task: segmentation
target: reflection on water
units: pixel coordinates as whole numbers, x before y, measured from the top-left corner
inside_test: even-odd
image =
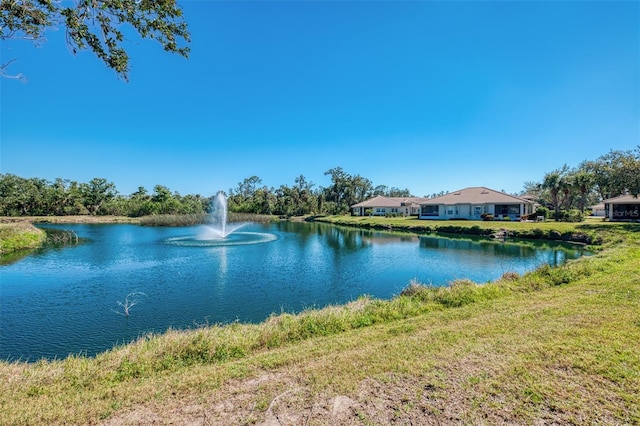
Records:
[[[85,243],[72,247],[41,250],[0,269],[0,359],[34,360],[80,353],[92,355],[150,332],[162,332],[169,328],[186,328],[205,324],[262,321],[272,313],[300,311],[304,309],[348,302],[364,294],[387,299],[397,294],[413,279],[441,286],[456,278],[469,278],[477,282],[493,281],[508,271],[523,273],[546,263],[554,265],[582,254],[579,250],[557,245],[525,243],[513,244],[487,240],[443,238],[335,227],[316,223],[279,222],[272,224],[253,224],[243,227],[239,238],[254,241],[250,244],[190,244],[199,228],[158,228],[129,225],[47,225],[48,227],[73,230]],[[146,294],[126,317],[114,313],[120,302],[132,291]]]

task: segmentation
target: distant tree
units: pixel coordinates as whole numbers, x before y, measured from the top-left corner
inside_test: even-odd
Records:
[[[263,181],[257,176],[252,176],[246,179],[239,183],[237,189],[235,190],[235,194],[242,196],[245,200],[253,196],[255,192],[258,187]],[[230,192],[234,193],[233,190]]]
[[[0,213],[5,216],[15,216],[27,214],[27,202],[28,193],[26,184],[27,180],[16,175],[10,174],[2,174],[0,177]]]
[[[49,186],[48,195],[49,202],[48,203],[50,213],[54,215],[65,215],[65,208],[70,200],[69,193],[69,189],[68,189],[70,181],[64,179],[58,178]]]
[[[159,206],[159,213],[164,214],[169,213],[167,205],[172,196],[170,190],[166,186],[160,185],[156,185],[154,188],[154,192],[150,200],[155,203]]]
[[[334,167],[323,174],[331,176],[331,185],[323,191],[325,195],[324,198],[328,207],[330,202],[334,203],[328,211],[332,213],[337,213],[344,210],[344,200],[347,195],[347,191],[348,189],[350,176],[340,167]]]
[[[68,199],[65,205],[64,211],[66,215],[77,215],[88,214],[89,212],[85,206],[83,195],[83,187],[84,185],[76,181],[71,181],[68,186]]]
[[[587,161],[582,164],[580,168],[592,174],[596,190],[598,191],[600,199],[605,199],[610,198],[628,193],[635,195],[640,194],[640,145],[634,151],[627,151],[613,150],[593,161]]]
[[[81,184],[79,189],[82,196],[84,205],[90,214],[95,215],[104,203],[111,200],[117,195],[117,191],[115,185],[104,178],[93,178],[89,183]]]
[[[265,186],[261,188],[257,188],[254,192],[253,199],[248,205],[249,207],[247,211],[248,213],[263,214],[272,214],[274,209],[275,204],[275,198],[272,190]]]
[[[389,192],[388,187],[385,185],[379,185],[375,187],[372,192],[372,196],[387,196],[387,195]]]
[[[434,198],[442,196],[447,194],[449,192],[447,191],[441,191],[437,193],[432,193],[431,195],[427,195],[427,198]]]
[[[640,144],[635,150],[629,153],[629,155],[624,158],[622,162],[622,168],[621,172],[623,181],[624,181],[628,193],[635,196],[640,196]]]
[[[298,206],[296,210],[296,215],[303,215],[312,213],[316,210],[317,204],[317,198],[313,191],[314,183],[312,182],[308,182],[303,175],[300,175],[295,178],[294,190],[295,192],[294,197],[297,201]]]
[[[194,195],[190,194],[180,198],[181,208],[181,212],[186,213],[197,214],[208,213],[210,209],[211,200],[205,198],[198,194]]]
[[[541,185],[539,182],[531,181],[526,181],[523,185],[523,189],[520,193],[519,196],[528,195],[533,196],[539,199],[542,191]]]
[[[575,188],[580,194],[579,199],[579,209],[581,213],[584,213],[586,201],[588,193],[592,190],[594,182],[594,178],[592,174],[582,169],[579,169],[573,173],[572,177],[572,181]]]
[[[412,196],[410,191],[408,190],[410,189],[401,189],[394,187],[392,187],[389,192],[389,196],[392,197],[410,197]]]
[[[149,199],[148,191],[144,187],[140,186],[135,192],[130,195],[130,198],[133,199],[140,200],[144,200]]]
[[[258,189],[262,182],[260,178],[256,176],[252,176],[241,181],[235,189],[231,189],[228,198],[228,206],[230,211],[252,213],[256,213],[256,204],[254,198]]]
[[[130,39],[129,33],[125,36],[123,24],[128,24],[143,38],[156,39],[166,51],[188,57],[190,38],[186,22],[182,19],[182,11],[175,0],[94,0],[63,1],[43,0],[2,0],[0,4],[0,40],[27,40],[41,45],[45,40],[45,33],[51,29],[63,28],[66,33],[67,45],[74,54],[80,50],[89,49],[109,67],[115,70],[118,75],[128,81],[129,57],[123,46],[123,42]],[[0,75],[7,77],[24,78],[21,74],[8,74],[8,68],[15,59],[0,64]]]
[[[566,198],[567,184],[566,176],[568,169],[566,165],[561,169],[555,170],[546,174],[542,183],[542,188],[549,191],[550,195],[550,200],[555,212],[555,220],[559,220],[560,213],[560,209]],[[565,198],[560,197],[565,193]]]
[[[285,185],[281,185],[280,187],[275,190],[275,197],[276,201],[273,209],[273,213],[279,215],[290,216],[294,215],[295,207],[292,194],[293,192],[292,188]]]
[[[364,201],[370,197],[373,186],[370,180],[359,175],[355,175],[357,176],[350,177],[348,186],[349,190],[347,194],[348,194],[348,199],[346,200],[347,208],[354,204]]]

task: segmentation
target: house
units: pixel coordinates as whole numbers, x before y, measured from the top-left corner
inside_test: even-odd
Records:
[[[605,217],[605,207],[604,203],[600,203],[590,207],[590,208],[592,212],[592,216],[599,217]]]
[[[518,197],[484,187],[470,187],[441,196],[421,201],[419,219],[443,220],[452,219],[481,220],[484,214],[491,215],[498,220],[509,218],[509,220],[519,220],[521,216],[531,214],[535,203],[531,200]]]
[[[605,215],[609,220],[616,221],[640,221],[640,200],[637,196],[627,195],[617,196],[603,201],[605,208]]]
[[[360,203],[351,206],[352,215],[357,216],[371,215],[380,216],[391,214],[395,214],[403,216],[418,215],[420,210],[419,202],[424,198],[412,197],[395,197],[377,196],[375,197]]]

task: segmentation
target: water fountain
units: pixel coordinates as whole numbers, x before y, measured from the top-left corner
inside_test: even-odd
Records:
[[[190,237],[179,237],[169,238],[166,242],[170,244],[184,246],[209,247],[254,244],[276,240],[278,238],[274,234],[259,232],[238,232],[238,230],[250,224],[250,222],[228,223],[228,216],[227,199],[223,191],[219,191],[213,199],[211,212],[208,217],[208,222],[204,225],[198,227],[197,235]]]
[[[220,190],[212,200],[212,210],[209,216],[209,220],[205,227],[205,229],[200,236],[201,239],[209,240],[214,239],[224,239],[238,229],[248,224],[245,223],[228,224],[228,216],[227,199],[224,193]]]

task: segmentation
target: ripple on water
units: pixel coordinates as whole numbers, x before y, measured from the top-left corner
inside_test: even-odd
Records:
[[[191,236],[175,237],[169,238],[165,240],[165,243],[177,246],[190,247],[217,247],[228,246],[245,245],[265,243],[276,240],[277,236],[269,233],[249,232],[235,232],[224,238],[205,239],[197,238]]]

